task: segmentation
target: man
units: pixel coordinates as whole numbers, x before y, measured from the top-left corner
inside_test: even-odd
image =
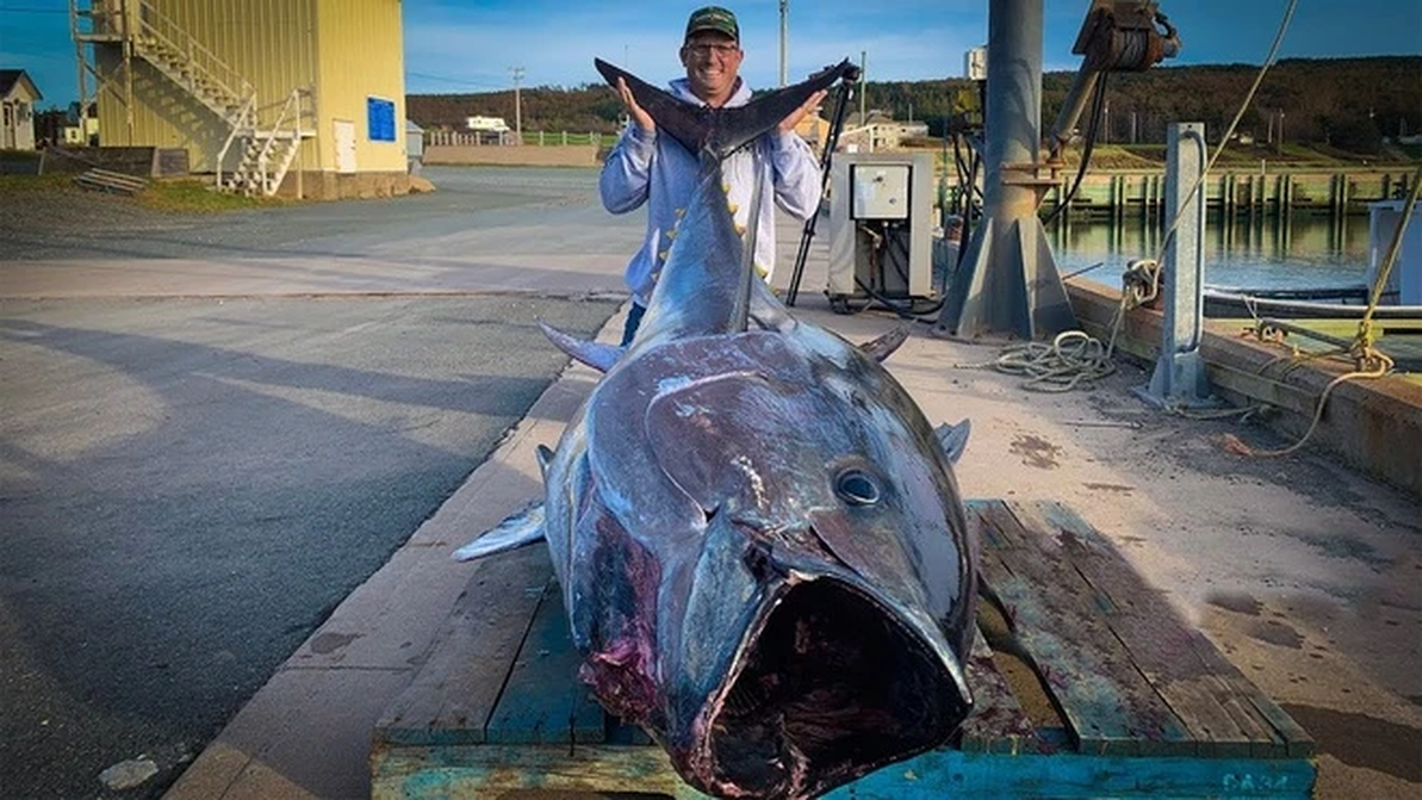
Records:
[[[628,265],[625,278],[634,298],[621,343],[625,346],[632,342],[670,248],[671,233],[697,184],[699,160],[669,136],[658,136],[653,119],[635,100],[625,81],[619,81],[618,92],[630,118],[627,128],[607,158],[600,176],[600,191],[604,207],[613,214],[627,213],[649,202],[647,234],[642,246]],[[826,97],[822,90],[784,119],[776,129],[727,159],[722,166],[737,224],[747,227],[755,179],[763,163],[771,164],[762,191],[793,216],[803,220],[818,209],[821,193],[819,166],[809,146],[794,131],[795,125]],[[737,74],[744,56],[739,44],[739,28],[734,14],[722,7],[708,6],[691,13],[679,55],[687,76],[670,82],[671,93],[684,102],[716,108],[743,106],[753,94]],[[755,268],[768,281],[775,263],[774,206],[765,201],[756,222]]]

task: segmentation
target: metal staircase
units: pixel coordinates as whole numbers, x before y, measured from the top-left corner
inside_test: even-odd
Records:
[[[149,0],[71,0],[71,21],[82,62],[84,58],[83,43],[121,45],[126,61],[136,55],[222,120],[231,131],[216,160],[217,186],[226,191],[272,196],[278,190],[300,148],[301,140],[314,136],[314,127],[301,125],[312,116],[309,90],[293,89],[272,123],[265,125],[258,107],[258,91],[248,80],[175,22],[159,13]],[[235,144],[239,161],[234,171],[223,172],[227,157]],[[114,76],[100,76],[97,69],[81,63],[81,76],[85,68],[103,81]],[[128,104],[132,108],[130,71]]]

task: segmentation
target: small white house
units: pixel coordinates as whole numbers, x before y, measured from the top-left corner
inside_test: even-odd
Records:
[[[34,130],[34,104],[42,99],[42,95],[24,70],[0,69],[0,149],[35,150]]]

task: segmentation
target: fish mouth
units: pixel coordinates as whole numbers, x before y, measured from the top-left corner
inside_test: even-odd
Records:
[[[700,746],[690,765],[706,787],[723,796],[811,797],[890,763],[944,744],[967,715],[972,705],[958,670],[944,664],[945,655],[879,601],[842,580],[822,577],[791,583],[770,612],[749,633],[735,669],[705,709]]]

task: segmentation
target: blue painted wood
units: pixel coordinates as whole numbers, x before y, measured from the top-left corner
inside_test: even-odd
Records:
[[[1316,773],[1313,763],[1304,760],[1203,759],[1199,758],[1090,756],[1065,754],[1008,756],[939,750],[885,768],[826,795],[830,798],[871,800],[939,800],[946,797],[1011,798],[1311,798]]]
[[[419,746],[473,744],[484,741],[485,727],[527,633],[542,593],[552,574],[547,547],[539,545],[500,554],[478,563],[467,587],[460,595],[424,657],[424,664],[411,683],[383,713],[375,728],[374,737],[378,744]]]
[[[1017,756],[937,750],[882,769],[824,795],[839,800],[941,800],[947,798],[1002,799],[1057,798],[1064,800],[1107,798],[1269,798],[1303,800],[1311,797],[1316,775],[1313,763],[1303,759],[1220,759],[1027,754]],[[677,779],[664,752],[657,747],[565,746],[502,746],[490,745],[454,748],[400,749],[379,762],[372,781],[372,800],[416,800],[457,797],[496,797],[516,789],[591,793],[641,793],[690,799],[704,797]]]
[[[1306,734],[1222,657],[1208,640],[1169,614],[1168,603],[1133,571],[1105,537],[1060,505],[971,501],[969,524],[980,528],[984,544],[987,593],[1001,599],[1033,664],[1078,733],[1079,751],[1048,728],[1034,729],[981,641],[969,666],[974,686],[981,687],[982,715],[966,724],[960,747],[934,751],[883,769],[829,795],[837,798],[1042,797],[1310,797],[1315,775]],[[528,621],[517,654],[480,667],[481,674],[506,676],[484,733],[462,730],[484,726],[438,711],[439,688],[456,686],[448,677],[424,672],[456,670],[462,653],[479,652],[489,638],[465,635],[416,677],[426,686],[419,704],[407,702],[401,732],[418,735],[418,719],[451,729],[432,730],[424,741],[377,734],[372,760],[373,796],[379,799],[494,795],[508,789],[602,792],[655,792],[679,798],[700,798],[677,779],[660,747],[643,745],[647,738],[605,716],[575,677],[579,660],[569,640],[559,595],[550,584],[525,611],[493,615],[505,637],[515,616]],[[1179,709],[1188,729],[1164,731],[1142,708],[1139,686],[1124,686],[1118,672],[1127,668]],[[502,585],[472,585],[455,625],[468,624],[470,609],[515,607]],[[1210,729],[1202,740],[1197,725],[1223,726],[1232,719],[1251,737],[1257,724],[1274,733],[1265,745],[1251,738],[1247,747]],[[1164,661],[1178,656],[1190,663],[1188,673],[1172,672]],[[1166,618],[1181,631],[1158,634],[1151,626]],[[1202,713],[1190,710],[1202,698],[1218,703]],[[1150,750],[1163,744],[1174,749],[1168,758]]]
[[[523,644],[486,728],[486,742],[511,744],[598,743],[605,739],[604,713],[593,700],[588,687],[576,679],[581,658],[573,646],[557,583],[551,581],[543,594]]]

